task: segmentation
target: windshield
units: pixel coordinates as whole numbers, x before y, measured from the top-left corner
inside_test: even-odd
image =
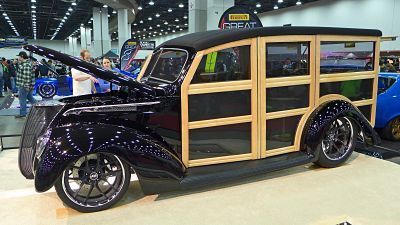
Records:
[[[163,82],[170,83],[174,82],[177,79],[185,64],[188,56],[187,52],[183,50],[173,49],[161,49],[154,53],[145,72],[143,77],[146,79],[150,79]]]

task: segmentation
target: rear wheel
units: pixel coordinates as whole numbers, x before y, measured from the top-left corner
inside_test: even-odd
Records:
[[[46,83],[44,84],[40,84],[38,88],[37,89],[37,93],[43,98],[51,98],[55,96],[57,92],[57,89],[55,85],[50,83]]]
[[[400,117],[398,117],[393,119],[392,119],[385,127],[382,131],[383,137],[386,139],[396,141],[400,141]]]
[[[346,117],[339,117],[326,127],[318,150],[319,152],[319,157],[316,163],[317,164],[323,167],[336,167],[344,163],[349,157],[355,148],[356,144],[357,134],[357,129],[353,122]]]
[[[121,198],[127,190],[129,186],[131,174],[130,171],[130,167],[116,156],[110,153],[97,153],[84,156],[73,162],[65,169],[62,175],[57,181],[55,185],[55,188],[58,195],[65,204],[74,209],[81,212],[93,212],[103,210],[109,208]]]

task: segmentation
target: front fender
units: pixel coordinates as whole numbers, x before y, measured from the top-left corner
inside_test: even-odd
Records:
[[[350,119],[358,126],[359,130],[363,132],[364,138],[364,143],[368,146],[379,144],[381,140],[371,125],[361,112],[354,106],[350,103],[346,101],[342,100],[335,100],[321,104],[310,116],[305,126],[301,141],[303,149],[306,149],[309,154],[316,156],[317,159],[318,157],[316,150],[317,150],[323,135],[325,127],[330,124],[339,117],[344,116],[348,117]]]
[[[120,126],[105,124],[78,124],[70,126],[53,128],[50,139],[35,168],[35,187],[37,191],[42,192],[48,190],[62,173],[69,163],[87,154],[101,152],[110,152],[120,157],[132,166],[140,177],[147,178],[167,178],[178,179],[182,178],[186,169],[180,159],[172,153],[168,146],[151,136],[133,129]]]

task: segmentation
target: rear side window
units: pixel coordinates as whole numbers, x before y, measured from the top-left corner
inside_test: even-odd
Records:
[[[320,74],[342,73],[351,72],[370,71],[374,70],[373,60],[374,58],[374,42],[371,41],[367,42],[337,42],[327,41],[329,42],[322,41],[320,49]]]
[[[396,81],[396,79],[395,78],[387,77],[379,77],[378,84],[378,94],[382,93],[389,89]]]

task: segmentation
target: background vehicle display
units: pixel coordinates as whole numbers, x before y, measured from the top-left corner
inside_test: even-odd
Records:
[[[393,140],[400,141],[400,98],[399,100],[400,92],[400,73],[380,73],[378,83],[378,91],[377,106],[376,121],[375,128],[379,129],[381,135],[385,138],[389,140]]]

